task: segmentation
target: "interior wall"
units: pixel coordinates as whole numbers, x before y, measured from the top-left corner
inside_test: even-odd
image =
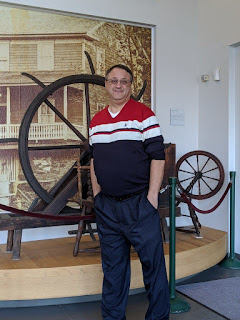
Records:
[[[177,151],[177,158],[189,151],[201,149],[211,152],[219,158],[224,166],[226,179],[223,189],[215,196],[198,204],[202,209],[211,207],[216,204],[227,184],[229,172],[228,150],[230,149],[228,138],[229,128],[228,124],[229,84],[229,46],[240,41],[240,22],[239,18],[240,2],[236,0],[158,0],[143,1],[143,0],[122,1],[114,4],[109,0],[98,1],[68,0],[22,0],[20,1],[7,1],[7,3],[26,5],[83,15],[154,25],[154,35],[155,39],[154,50],[155,70],[154,74],[155,84],[155,110],[163,131],[166,142],[176,143]],[[213,213],[206,215],[199,214],[200,221],[204,225],[223,230],[228,230],[228,203],[226,199],[223,204]],[[170,126],[170,108],[185,109],[185,126]],[[213,80],[213,71],[217,66],[221,71],[221,80],[217,82]],[[53,237],[57,234],[54,230],[50,236],[47,230],[42,232],[38,230],[35,235],[46,237]],[[200,79],[202,74],[208,74],[211,79],[203,84]],[[239,218],[239,210],[237,206],[236,214]],[[239,236],[237,232],[236,240],[238,244]],[[240,247],[235,249],[240,254]],[[25,239],[31,239],[31,234]],[[237,184],[239,178],[237,173]]]
[[[25,0],[13,1],[1,1],[0,4],[21,5],[41,8],[78,15],[110,19],[142,24],[147,24],[153,26],[154,46],[153,54],[154,64],[153,77],[155,85],[154,88],[155,95],[154,96],[155,106],[153,107],[159,120],[166,143],[167,142],[175,143],[177,159],[187,152],[198,149],[198,95],[197,56],[197,0],[158,0],[160,1],[152,0],[148,1],[138,0],[115,2],[108,0],[104,0],[100,2],[96,0],[87,1],[83,0],[54,0],[50,1],[46,0]],[[43,230],[37,229],[23,232],[23,241],[28,240],[46,238],[51,238],[61,236],[68,236],[64,228],[53,229],[47,228]],[[185,117],[183,126],[170,126],[170,109],[184,109]]]
[[[230,106],[230,112],[229,116],[231,117],[229,123],[231,126],[235,124],[234,129],[236,129],[232,132],[231,139],[228,140],[232,145],[233,152],[232,157],[235,160],[235,162],[229,170],[236,171],[236,187],[235,191],[236,197],[235,228],[235,244],[236,252],[239,253],[240,251],[240,235],[238,225],[239,227],[240,219],[239,209],[240,207],[240,197],[238,197],[240,190],[240,179],[239,175],[240,171],[240,147],[238,141],[240,141],[240,121],[239,123],[240,115],[240,45],[238,42],[237,46],[233,46],[230,50],[231,50],[231,58],[230,62],[233,67],[232,69],[233,79],[232,85],[230,90],[230,94],[233,98],[232,103]]]
[[[231,63],[232,56],[230,46],[240,41],[240,22],[239,18],[240,2],[236,0],[213,0],[209,1],[205,0],[198,0],[198,68],[199,90],[199,129],[198,140],[199,148],[211,152],[217,156],[224,165],[225,173],[225,184],[221,191],[207,201],[201,204],[201,208],[211,208],[219,199],[226,187],[229,180],[229,170],[235,170],[233,161],[235,145],[234,145],[234,133],[232,134],[234,123],[227,120],[233,118],[231,112],[229,118],[229,104],[232,99],[233,91],[231,86],[229,89],[229,79],[233,78],[234,67]],[[228,230],[228,202],[226,199],[223,203],[215,212],[208,215],[199,215],[203,224],[212,227],[223,230]],[[215,68],[220,68],[221,81],[214,81],[213,76],[213,72]],[[202,83],[199,78],[203,74],[208,74],[210,78],[209,82]],[[236,234],[236,252],[240,252],[239,240],[240,236],[238,231]],[[240,215],[239,210],[239,205],[236,206],[236,218],[239,220]],[[239,183],[239,174],[237,171],[236,183]]]

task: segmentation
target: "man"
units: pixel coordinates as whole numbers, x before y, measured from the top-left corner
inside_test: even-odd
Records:
[[[90,148],[92,153],[91,166],[91,176],[95,206],[95,210],[101,249],[103,271],[104,275],[102,297],[102,315],[104,320],[126,320],[125,312],[130,282],[130,246],[134,247],[139,256],[142,266],[144,281],[149,301],[149,305],[145,319],[150,320],[169,319],[169,296],[163,249],[159,215],[157,211],[159,192],[163,177],[165,160],[163,140],[157,120],[151,109],[142,104],[131,99],[131,88],[133,77],[131,70],[123,65],[115,65],[106,72],[105,83],[105,88],[109,98],[109,105],[93,117],[90,126]]]

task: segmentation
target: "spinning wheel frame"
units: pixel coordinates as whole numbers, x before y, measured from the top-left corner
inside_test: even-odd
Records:
[[[215,195],[219,191],[223,184],[224,180],[224,170],[222,165],[220,161],[217,157],[210,153],[205,151],[198,150],[190,152],[184,155],[177,161],[176,168],[178,181],[178,185],[183,192],[187,194],[190,198],[200,200],[207,199]],[[202,193],[201,186],[202,185],[207,189],[207,193]],[[206,171],[206,168],[210,163],[214,166]],[[182,174],[186,174],[187,178],[183,179],[179,177]],[[198,188],[198,193],[192,191],[194,186]],[[182,167],[185,163],[188,169],[183,171]],[[217,177],[206,175],[211,173],[213,174],[217,173]],[[182,185],[186,182],[189,183],[187,187]],[[214,183],[214,187],[210,186],[210,182]],[[204,159],[202,166],[200,158]],[[196,167],[193,166],[195,161]],[[192,161],[189,161],[192,156]],[[196,161],[193,160],[196,156]]]
[[[87,125],[89,128],[90,120],[89,86],[91,84],[105,87],[105,78],[96,74],[89,54],[85,52],[89,62],[92,74],[84,74],[67,76],[57,80],[48,86],[46,86],[40,81],[32,75],[26,73],[22,73],[31,79],[43,89],[31,103],[24,116],[20,126],[18,144],[19,156],[22,169],[26,179],[33,190],[40,198],[48,204],[54,199],[54,196],[50,195],[41,185],[36,178],[31,167],[28,151],[32,149],[37,150],[66,149],[80,148],[80,145],[60,146],[34,147],[28,147],[29,131],[32,120],[38,109],[44,101],[50,109],[77,135],[82,142],[82,146],[86,149],[88,141],[52,104],[46,99],[57,90],[62,87],[73,84],[80,83],[84,84],[87,113]],[[137,97],[131,96],[133,99],[138,101],[144,93],[146,86],[146,81],[144,81],[143,86]],[[86,155],[85,151],[81,156],[80,160],[82,161]]]
[[[36,193],[39,197],[47,203],[49,203],[53,200],[53,196],[50,195],[40,184],[36,178],[33,172],[28,154],[29,149],[28,145],[29,133],[30,126],[34,116],[42,103],[45,102],[70,128],[83,142],[86,147],[87,139],[76,129],[60,114],[56,108],[51,105],[47,98],[58,89],[64,86],[77,83],[81,83],[85,84],[85,89],[86,101],[88,98],[88,84],[93,84],[98,85],[104,87],[104,77],[97,75],[90,75],[82,74],[80,75],[74,75],[65,77],[58,80],[45,87],[37,96],[32,102],[26,112],[24,116],[20,127],[19,134],[19,153],[20,161],[25,177],[31,187]],[[87,112],[88,121],[89,123],[89,109]],[[60,149],[65,147],[63,145],[57,148]]]

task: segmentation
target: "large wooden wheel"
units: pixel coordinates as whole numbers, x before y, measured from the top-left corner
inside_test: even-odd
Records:
[[[223,184],[224,180],[224,170],[222,165],[220,161],[217,157],[210,153],[205,151],[198,150],[190,152],[184,155],[177,161],[176,168],[178,181],[178,185],[182,191],[186,193],[189,197],[195,199],[200,200],[209,198],[213,196],[219,191]]]
[[[55,150],[72,149],[78,149],[80,148],[86,151],[81,154],[81,160],[80,158],[81,165],[85,165],[90,159],[87,151],[88,147],[88,137],[85,137],[62,113],[51,103],[50,98],[58,89],[74,84],[83,84],[85,97],[86,106],[87,128],[89,128],[90,120],[90,109],[89,86],[92,85],[103,87],[105,86],[105,78],[94,74],[95,72],[90,58],[87,54],[92,74],[83,74],[67,76],[59,79],[47,86],[30,74],[24,73],[23,74],[31,79],[43,89],[36,97],[29,106],[22,120],[19,133],[19,147],[18,147],[21,166],[26,179],[32,189],[45,203],[49,204],[54,198],[54,194],[50,194],[49,191],[44,188],[38,180],[31,165],[30,156],[31,151]],[[77,143],[69,145],[59,145],[41,146],[41,145],[32,147],[29,143],[29,137],[30,127],[34,118],[37,114],[40,107],[43,103],[54,112],[57,117],[77,136]],[[132,98],[138,101],[142,96],[146,87],[146,81],[144,81],[143,86],[136,98],[133,95]],[[66,182],[59,177],[59,183],[57,183],[58,189],[61,188],[61,183],[64,187]],[[74,174],[69,169],[69,176],[76,174],[76,169]]]
[[[53,150],[56,149],[61,149],[80,148],[87,149],[88,139],[79,132],[77,128],[73,125],[54,107],[48,99],[55,91],[62,87],[78,83],[84,84],[85,88],[85,98],[87,103],[89,99],[88,85],[91,84],[104,87],[104,77],[96,75],[79,74],[81,75],[74,75],[65,77],[58,80],[43,88],[43,89],[31,103],[24,116],[20,127],[19,138],[19,154],[21,166],[26,179],[33,190],[39,197],[47,203],[49,203],[53,200],[53,196],[49,194],[38,181],[33,171],[30,160],[29,153],[33,150],[46,150],[48,148],[41,146],[32,148],[29,144],[29,130],[34,117],[42,103],[44,103],[62,120],[79,139],[79,144],[67,146],[51,145],[49,149]],[[89,126],[90,118],[90,109],[88,106],[87,115],[87,121]]]

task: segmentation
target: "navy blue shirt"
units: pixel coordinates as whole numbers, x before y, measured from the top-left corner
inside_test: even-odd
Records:
[[[134,193],[148,188],[150,175],[150,165],[152,159],[161,160],[165,159],[163,139],[157,119],[152,110],[143,104],[130,99],[114,119],[110,114],[107,107],[94,116],[90,125],[90,147],[94,161],[94,168],[98,183],[101,187],[101,191],[106,195],[117,196]]]

